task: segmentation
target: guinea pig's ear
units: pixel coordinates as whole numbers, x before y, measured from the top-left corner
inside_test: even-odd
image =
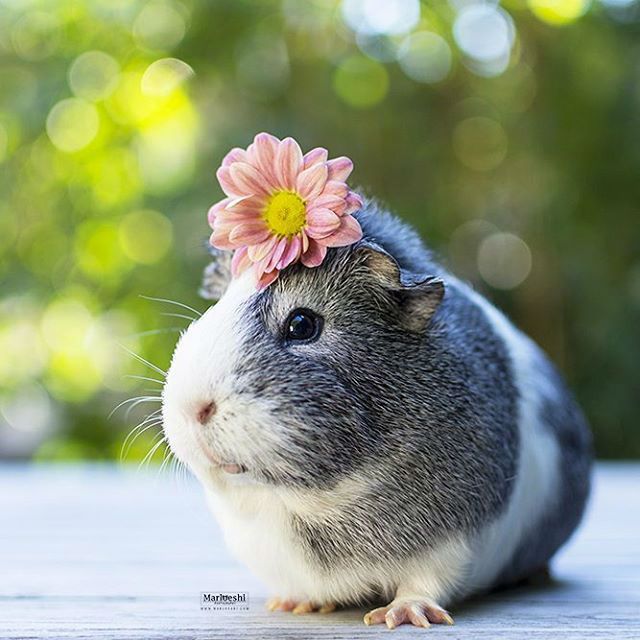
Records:
[[[365,263],[371,271],[393,295],[398,301],[402,311],[404,322],[408,329],[415,332],[420,332],[425,328],[444,296],[445,288],[442,280],[434,276],[426,276],[410,272],[401,268],[395,259],[381,247],[369,241],[362,241],[356,249],[364,254]]]
[[[215,248],[209,245],[208,251],[212,257],[212,261],[204,268],[202,282],[199,291],[199,295],[204,298],[210,300],[219,300],[226,290],[232,277],[231,266],[232,252]]]

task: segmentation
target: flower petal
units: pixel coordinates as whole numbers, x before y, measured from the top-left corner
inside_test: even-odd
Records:
[[[325,186],[327,179],[327,168],[325,164],[316,164],[298,174],[295,185],[296,192],[305,200],[311,199],[315,198],[321,194]]]
[[[234,198],[241,197],[247,194],[241,192],[231,177],[229,166],[222,166],[217,170],[216,175],[221,187],[227,196]]]
[[[299,236],[293,236],[288,242],[288,244],[281,258],[276,267],[277,269],[281,270],[298,259],[301,251],[301,241]]]
[[[289,137],[282,140],[277,151],[275,161],[275,173],[282,188],[291,189],[295,187],[296,178],[302,167],[302,152],[297,142],[293,139]]]
[[[314,239],[319,239],[328,237],[340,228],[341,224],[341,218],[335,213],[329,209],[321,208],[312,210],[307,213],[307,225],[306,229],[309,236]]]
[[[318,208],[324,208],[332,210],[338,215],[343,215],[347,205],[344,198],[336,195],[323,193],[317,198],[308,201],[307,208],[308,212]]]
[[[331,235],[321,240],[322,244],[331,247],[347,246],[356,242],[362,238],[362,230],[357,220],[353,216],[349,215],[340,218],[340,228]]]
[[[263,132],[256,135],[252,144],[248,147],[247,152],[248,161],[261,172],[269,182],[275,182],[275,176],[274,169],[276,153],[280,144],[280,140],[276,137],[265,132]]]
[[[260,219],[253,215],[238,215],[230,214],[226,209],[225,211],[220,212],[216,218],[213,228],[223,230],[230,234],[232,230],[242,224],[250,224],[258,222]]]
[[[340,197],[345,198],[349,192],[347,185],[343,182],[329,179],[326,184],[322,195],[335,195]]]
[[[317,267],[323,262],[327,252],[327,247],[318,243],[314,240],[311,240],[307,251],[301,255],[301,260],[304,265],[308,267]]]
[[[268,198],[262,194],[257,196],[249,196],[242,198],[233,198],[224,211],[231,216],[252,215],[259,218],[266,204]]]
[[[275,269],[283,254],[288,244],[287,238],[281,238],[275,248],[271,256],[271,260],[268,265],[266,270],[271,271]]]
[[[278,278],[279,274],[279,270],[275,269],[270,272],[266,272],[260,275],[257,283],[257,287],[258,291],[262,291]]]
[[[306,169],[316,164],[321,163],[325,163],[328,157],[328,153],[327,149],[319,147],[313,149],[303,156],[303,168]]]
[[[229,235],[228,230],[215,228],[211,236],[209,241],[212,246],[224,250],[231,250],[235,249],[237,245],[229,240]]]
[[[330,180],[345,181],[353,170],[353,162],[348,158],[344,156],[327,161],[327,166]]]
[[[237,245],[250,245],[257,244],[267,239],[271,233],[262,220],[255,220],[241,223],[234,227],[229,234],[229,240]]]
[[[252,245],[248,247],[248,256],[253,263],[262,261],[265,257],[269,256],[270,262],[272,254],[276,247],[279,239],[275,236],[271,236],[259,244]]]
[[[207,217],[209,225],[210,225],[212,229],[217,215],[231,202],[231,198],[224,198],[210,207],[208,211]]]
[[[244,246],[239,248],[234,252],[231,263],[231,268],[232,274],[235,278],[250,267],[252,263],[247,254],[248,250],[246,246]]]
[[[353,213],[361,209],[364,205],[363,199],[359,195],[354,192],[350,191],[345,199],[346,204],[345,215]]]
[[[225,167],[235,162],[247,162],[247,154],[245,150],[238,147],[235,147],[228,152],[225,156],[222,161],[222,166]]]
[[[236,162],[229,167],[230,177],[238,188],[246,195],[262,194],[267,195],[272,189],[272,187],[260,172],[253,165],[242,162]]]
[[[305,253],[308,249],[310,240],[307,234],[303,229],[300,233],[299,235],[301,240],[302,245],[301,249],[301,253]]]

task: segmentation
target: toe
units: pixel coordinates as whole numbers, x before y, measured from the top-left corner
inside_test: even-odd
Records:
[[[408,620],[408,614],[407,607],[403,606],[395,606],[390,608],[387,612],[385,616],[385,621],[386,625],[389,629],[393,629],[402,624]]]
[[[311,601],[303,601],[296,605],[291,611],[295,614],[306,614],[314,611],[315,607]]]
[[[367,613],[364,617],[364,623],[367,625],[379,624],[385,622],[385,616],[387,612],[390,608],[390,606],[383,607],[377,608]]]
[[[429,627],[430,623],[422,608],[419,604],[414,603],[407,607],[407,615],[410,621],[414,626],[423,627]]]
[[[422,608],[426,617],[431,623],[453,625],[454,621],[448,612],[442,608],[434,604],[424,604]]]

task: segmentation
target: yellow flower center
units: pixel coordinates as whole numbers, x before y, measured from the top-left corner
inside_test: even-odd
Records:
[[[304,226],[306,222],[306,208],[305,203],[299,195],[290,191],[277,191],[270,197],[264,210],[263,216],[267,225],[274,234],[279,236],[290,237],[298,233]]]

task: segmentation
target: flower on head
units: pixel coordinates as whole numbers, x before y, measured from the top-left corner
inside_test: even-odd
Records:
[[[280,271],[299,260],[307,267],[316,267],[323,263],[328,248],[350,245],[362,238],[362,231],[358,222],[351,214],[362,207],[362,198],[348,188],[346,181],[353,168],[353,162],[345,156],[329,160],[327,149],[316,148],[303,155],[298,143],[291,138],[279,139],[267,133],[259,133],[247,149],[234,148],[225,157],[216,174],[220,184],[227,197],[211,207],[208,214],[209,223],[213,230],[210,241],[215,248],[233,250],[232,273],[236,276],[252,267],[257,277],[259,290],[265,288],[277,278]]]

